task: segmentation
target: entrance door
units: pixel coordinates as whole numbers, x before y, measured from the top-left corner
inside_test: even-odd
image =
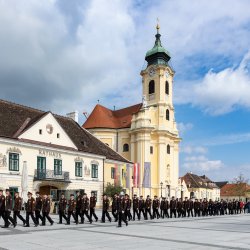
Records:
[[[46,179],[46,158],[44,157],[37,157],[37,178],[40,179]]]

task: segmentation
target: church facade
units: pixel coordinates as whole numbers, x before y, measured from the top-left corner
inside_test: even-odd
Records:
[[[157,25],[157,33],[154,47],[146,53],[147,67],[141,71],[142,83],[142,103],[118,110],[111,110],[98,104],[89,116],[83,126],[99,139],[128,160],[135,163],[134,166],[127,175],[131,176],[131,185],[132,193],[143,195],[171,196],[180,193],[178,185],[179,165],[179,145],[180,139],[176,124],[174,113],[173,98],[173,80],[175,72],[169,64],[171,58],[169,52],[162,46],[159,31],[159,25]],[[105,182],[114,182],[111,177],[106,176]]]

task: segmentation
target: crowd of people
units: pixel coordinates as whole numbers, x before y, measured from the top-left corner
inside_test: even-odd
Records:
[[[144,200],[143,196],[138,197],[135,193],[132,198],[127,194],[122,193],[116,194],[111,198],[104,194],[102,202],[102,211],[101,222],[105,223],[106,217],[110,223],[112,220],[110,213],[111,211],[114,222],[118,222],[118,227],[122,227],[122,222],[127,226],[129,221],[134,220],[164,218],[212,216],[230,214],[228,215],[243,213],[245,203],[241,200],[225,200],[215,201],[204,199],[188,199],[186,196],[185,199],[177,198],[173,197],[169,200],[164,197],[159,199],[156,195],[152,200],[149,195]],[[30,227],[30,216],[35,226],[45,226],[47,220],[52,226],[54,222],[50,216],[51,204],[50,198],[46,195],[41,196],[39,192],[36,192],[36,198],[34,198],[31,192],[28,192],[28,199],[25,204],[26,218],[21,215],[23,204],[22,199],[17,191],[13,200],[9,190],[6,188],[4,197],[3,190],[0,190],[0,218],[2,217],[4,221],[4,228],[8,228],[11,224],[16,227],[18,218],[23,222],[23,226]],[[82,194],[78,190],[75,195],[71,193],[69,201],[62,192],[58,205],[58,210],[59,220],[58,224],[62,224],[64,219],[66,225],[70,225],[72,219],[75,224],[83,224],[86,217],[91,225],[94,219],[97,223],[98,218],[95,212],[97,200],[93,192],[89,199],[86,193]],[[13,217],[11,214],[13,210]]]

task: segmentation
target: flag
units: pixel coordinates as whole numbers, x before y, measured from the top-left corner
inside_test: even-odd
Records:
[[[139,187],[139,173],[140,175],[139,170],[140,164],[138,163],[134,163],[133,170],[133,184],[135,188]]]
[[[150,188],[151,186],[151,163],[149,162],[144,162],[144,171],[143,186],[145,188]]]
[[[116,186],[120,186],[120,182],[121,184],[120,179],[120,166],[117,164],[115,164],[115,174],[114,185]]]
[[[126,188],[130,189],[130,165],[128,164],[126,164]]]

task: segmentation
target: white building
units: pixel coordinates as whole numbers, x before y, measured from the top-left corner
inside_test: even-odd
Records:
[[[85,192],[90,195],[91,191],[96,192],[99,206],[103,192],[104,184],[104,174],[105,168],[111,165],[129,163],[128,161],[96,138],[87,131],[78,125],[78,123],[71,118],[61,116],[16,104],[0,100],[0,188],[8,188],[13,192],[18,191],[22,192],[21,181],[23,166],[26,163],[28,171],[28,190],[32,192],[38,191],[42,194],[50,194],[56,201],[59,197],[61,192],[66,193],[66,197],[78,190]]]

